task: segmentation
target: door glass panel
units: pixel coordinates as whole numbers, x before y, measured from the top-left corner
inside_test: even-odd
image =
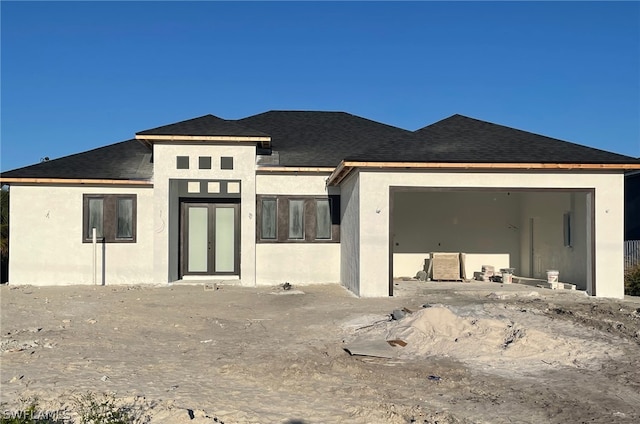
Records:
[[[235,209],[231,207],[217,207],[215,215],[215,272],[235,272]]]
[[[188,207],[188,272],[207,272],[208,268],[208,263],[207,259],[208,253],[208,209],[204,207]]]

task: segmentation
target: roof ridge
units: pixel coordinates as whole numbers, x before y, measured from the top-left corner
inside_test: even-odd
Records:
[[[154,131],[154,130],[170,126],[172,125],[183,124],[194,121],[209,117],[215,118],[217,119],[224,120],[226,120],[215,115],[208,113],[210,114],[207,114],[179,121],[167,124],[155,126],[155,127],[139,131],[134,134],[139,134],[145,132]]]
[[[629,156],[620,154],[620,153],[609,151],[594,147],[589,146],[575,142],[539,133],[509,126],[488,121],[486,121],[471,117],[467,117],[463,115],[457,115],[468,119],[478,121],[478,122],[502,128],[504,128],[521,133],[542,137],[549,140],[558,141],[580,147],[594,150],[610,154],[615,154],[620,156],[631,157]]]
[[[456,126],[460,126],[461,121],[465,121],[483,125],[486,127],[490,127],[500,131],[507,131],[521,136],[520,138],[526,139],[530,142],[539,143],[543,141],[550,142],[559,142],[566,146],[574,146],[583,149],[587,149],[595,153],[596,152],[604,153],[608,155],[614,155],[620,158],[631,159],[635,159],[633,157],[582,144],[535,132],[517,128],[510,126],[463,115],[459,114],[454,114],[414,131],[418,135],[424,134],[430,130],[435,130],[448,124],[453,122]],[[479,129],[470,127],[465,130],[477,132]],[[509,138],[516,138],[515,136]]]
[[[333,111],[311,110],[270,110],[264,112],[238,119],[238,121],[242,121],[247,120],[261,116],[264,116],[268,114],[284,114],[288,113],[307,114],[332,114],[343,115],[349,117],[355,118],[375,124],[398,130],[401,130],[412,134],[412,131],[406,129],[395,125],[389,124],[358,115],[350,112],[342,111]]]
[[[347,114],[354,117],[380,125],[381,125],[392,128],[401,130],[409,133],[413,133],[414,132],[407,129],[393,125],[371,119],[357,115],[351,113],[345,112]]]
[[[207,114],[201,116],[163,125],[157,127],[136,132],[136,136],[173,135],[203,136],[214,135],[241,136],[268,136],[268,135],[246,126],[236,120],[221,118],[212,114]]]
[[[307,113],[305,112],[314,113],[347,113],[347,112],[340,110],[323,110],[317,109],[313,110],[299,109],[272,109],[268,111],[265,113],[272,112],[298,112]]]

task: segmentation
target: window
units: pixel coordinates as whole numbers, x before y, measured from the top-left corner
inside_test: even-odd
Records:
[[[304,239],[304,200],[289,200],[289,227],[288,231],[289,239],[296,240]]]
[[[212,165],[212,161],[210,156],[200,156],[199,159],[199,169],[211,169]]]
[[[224,170],[232,170],[233,168],[233,157],[221,157],[221,169]]]
[[[324,240],[327,239],[331,239],[332,232],[331,231],[331,227],[332,223],[331,218],[330,199],[316,199],[316,239]]]
[[[177,156],[176,159],[176,168],[179,169],[189,169],[189,157],[187,156]]]
[[[262,199],[261,218],[261,229],[260,238],[267,240],[275,240],[277,236],[277,202],[275,198],[266,198]]]
[[[133,236],[133,198],[117,198],[117,225],[116,238],[121,239],[131,239]]]
[[[103,238],[103,213],[104,209],[103,205],[104,201],[103,198],[88,198],[88,212],[89,216],[88,221],[88,234],[91,239],[93,237],[92,229],[96,227],[96,238]]]
[[[83,242],[92,242],[92,229],[96,227],[96,236],[99,241],[110,243],[127,243],[136,242],[136,218],[137,214],[136,195],[125,194],[121,195],[109,194],[110,195],[95,194],[85,194],[83,197]]]
[[[319,198],[312,196],[258,196],[256,231],[258,242],[267,243],[271,242],[286,243],[328,243],[339,242],[339,196],[331,196]]]

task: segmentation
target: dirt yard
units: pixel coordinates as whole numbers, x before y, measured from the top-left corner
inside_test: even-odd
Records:
[[[395,298],[359,299],[337,285],[247,288],[230,286],[174,285],[160,287],[92,286],[45,287],[1,286],[1,410],[18,411],[27,399],[38,398],[41,409],[64,412],[73,418],[73,400],[86,393],[113,394],[120,405],[128,405],[141,422],[162,423],[546,423],[640,423],[640,297],[620,301],[589,298],[580,292],[556,291],[513,284],[483,283],[426,283],[397,281]],[[360,346],[380,348],[391,357],[352,356],[344,349]],[[387,340],[401,340],[392,347]]]

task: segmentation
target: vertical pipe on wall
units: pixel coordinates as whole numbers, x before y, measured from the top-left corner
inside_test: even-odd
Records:
[[[97,236],[96,227],[92,228],[92,233],[93,255],[93,284],[96,285],[97,277],[97,262],[96,264],[97,258]]]

